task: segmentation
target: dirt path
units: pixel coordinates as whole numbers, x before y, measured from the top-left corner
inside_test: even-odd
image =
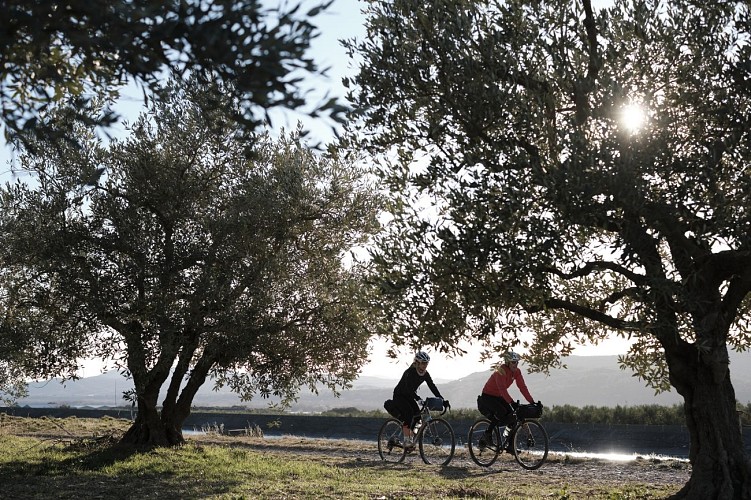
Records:
[[[512,484],[516,482],[534,482],[558,485],[576,498],[580,495],[585,496],[605,485],[661,485],[678,489],[689,480],[691,469],[686,461],[643,457],[630,461],[615,461],[600,459],[573,458],[565,455],[551,454],[548,460],[538,471],[525,471],[510,457],[502,455],[495,464],[486,468],[480,467],[473,462],[465,449],[458,448],[449,466],[439,467],[423,464],[418,454],[409,455],[403,464],[395,464],[394,467],[414,467],[430,470],[445,477],[466,478],[481,478],[504,484]],[[375,443],[366,441],[314,439],[289,436],[282,438],[256,438],[213,436],[202,436],[197,439],[202,442],[247,447],[268,453],[313,456],[318,457],[322,460],[349,461],[354,465],[366,466],[382,466]]]

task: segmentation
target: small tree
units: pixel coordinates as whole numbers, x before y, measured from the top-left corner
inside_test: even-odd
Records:
[[[111,111],[94,117],[85,112],[92,93],[106,92],[115,98],[119,88],[130,79],[143,86],[146,93],[157,90],[165,72],[175,71],[181,74],[205,72],[215,81],[233,84],[232,90],[240,103],[235,118],[252,128],[267,120],[264,110],[280,107],[292,110],[300,108],[313,115],[330,115],[337,120],[341,108],[328,99],[313,105],[306,103],[302,76],[322,73],[306,52],[318,32],[310,20],[332,3],[327,1],[311,5],[303,12],[300,4],[287,4],[283,7],[264,7],[261,2],[239,2],[235,0],[216,0],[169,2],[158,0],[92,2],[88,0],[69,0],[64,3],[17,0],[0,1],[0,19],[4,20],[0,36],[0,119],[5,126],[6,139],[23,139],[32,130],[49,138],[59,136],[61,131],[43,127],[38,115],[52,104],[71,97],[76,97],[78,118],[106,125],[113,123],[117,118]]]
[[[538,370],[557,363],[577,345],[619,335],[633,341],[630,352],[620,360],[659,390],[674,388],[682,395],[691,441],[692,476],[679,498],[746,498],[751,490],[728,361],[728,346],[743,350],[749,346],[749,290],[751,286],[751,170],[750,14],[748,2],[618,1],[610,8],[593,11],[590,1],[464,1],[370,0],[365,40],[348,45],[362,60],[361,71],[352,81],[352,99],[359,107],[356,145],[383,159],[379,173],[392,192],[392,220],[374,255],[381,277],[382,300],[374,302],[375,309],[394,321],[390,334],[397,343],[432,344],[451,351],[461,339],[484,341],[501,349],[521,343]],[[639,104],[647,120],[641,128],[625,128],[621,121],[623,109]]]
[[[37,147],[38,155],[22,155],[23,165],[36,175],[36,183],[7,185],[1,192],[0,225],[1,312],[0,345],[13,346],[9,354],[25,353],[20,365],[27,376],[71,375],[80,356],[97,356],[117,362],[133,378],[138,416],[124,440],[131,443],[165,445],[182,442],[181,429],[197,390],[211,375],[246,399],[274,394],[289,401],[303,385],[315,391],[321,384],[335,390],[353,380],[367,355],[368,321],[360,310],[360,289],[367,270],[346,254],[376,230],[376,200],[357,168],[333,155],[317,156],[302,145],[296,132],[275,141],[268,136],[251,138],[218,106],[210,112],[203,91],[171,84],[168,101],[157,102],[132,125],[129,138],[104,148],[79,129],[76,135],[87,148]],[[253,140],[252,157],[248,156],[248,140]]]

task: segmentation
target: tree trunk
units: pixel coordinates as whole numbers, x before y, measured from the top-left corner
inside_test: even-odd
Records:
[[[174,446],[184,443],[184,438],[182,434],[182,424],[186,417],[176,418],[175,411],[159,412],[156,404],[158,396],[158,391],[156,395],[151,394],[138,397],[138,414],[133,424],[122,438],[121,443],[147,447],[162,446]]]
[[[691,480],[672,498],[701,500],[712,499],[751,499],[749,464],[746,459],[734,392],[727,363],[727,351],[713,355],[700,355],[695,349],[682,351],[680,357],[676,352],[667,355],[671,381],[684,398],[684,406],[690,438],[690,460],[692,467]]]

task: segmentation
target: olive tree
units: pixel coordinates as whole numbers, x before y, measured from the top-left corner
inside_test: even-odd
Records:
[[[23,140],[31,130],[48,137],[59,136],[62,131],[49,128],[52,124],[38,120],[40,113],[55,103],[68,98],[76,98],[79,119],[110,126],[118,118],[111,109],[94,117],[84,111],[93,93],[105,92],[115,99],[121,86],[130,80],[141,86],[146,95],[158,90],[164,74],[171,72],[188,73],[206,72],[213,80],[233,84],[232,89],[239,102],[236,119],[252,128],[268,120],[265,111],[271,108],[301,109],[314,116],[327,115],[338,121],[341,108],[332,98],[316,103],[306,102],[305,76],[323,73],[308,54],[310,43],[319,33],[312,20],[332,2],[298,3],[225,0],[165,1],[161,0],[92,2],[88,0],[69,0],[64,3],[22,0],[1,0],[0,7],[3,29],[0,33],[0,120],[5,128],[6,140]]]
[[[367,268],[350,254],[378,228],[375,216],[378,200],[357,167],[331,153],[315,153],[304,146],[297,131],[275,138],[249,135],[219,106],[210,111],[202,88],[171,83],[167,100],[156,102],[131,126],[128,137],[104,146],[80,126],[73,126],[83,147],[37,144],[36,153],[19,157],[24,167],[34,175],[35,182],[7,184],[0,192],[0,343],[0,360],[8,359],[27,377],[73,376],[81,358],[96,356],[114,362],[133,379],[138,415],[123,441],[140,444],[169,445],[183,441],[181,429],[197,390],[210,378],[246,399],[276,395],[289,402],[303,387],[339,389],[348,386],[366,358],[370,324],[361,307],[362,282],[367,276]],[[58,120],[71,122],[70,114],[62,111]]]
[[[659,390],[673,388],[682,396],[691,442],[692,475],[678,498],[746,498],[751,488],[728,359],[728,349],[745,350],[749,344],[749,290],[751,286],[751,169],[751,43],[751,22],[748,2],[617,0],[610,7],[593,9],[590,1],[369,0],[365,39],[348,41],[349,49],[361,59],[359,73],[348,82],[357,111],[351,133],[355,146],[367,150],[379,163],[378,172],[391,193],[391,220],[373,255],[378,271],[381,296],[372,307],[394,323],[382,333],[405,345],[427,344],[455,353],[460,339],[484,342],[489,351],[517,346],[527,351],[534,369],[560,364],[576,345],[618,336],[632,340],[631,349],[619,361]],[[641,127],[625,127],[624,111],[638,106],[644,113]]]

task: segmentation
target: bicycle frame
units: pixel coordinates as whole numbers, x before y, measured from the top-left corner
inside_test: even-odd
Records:
[[[431,410],[424,400],[418,414],[414,416],[410,426],[412,430],[413,444],[409,446],[405,445],[407,436],[403,435],[402,425],[399,420],[392,418],[386,420],[379,431],[378,443],[379,451],[382,460],[397,463],[402,462],[408,452],[413,450],[415,446],[419,444],[419,452],[423,461],[428,464],[447,465],[453,457],[456,443],[455,435],[451,426],[445,419],[441,418],[451,406],[446,405],[440,413],[436,410]]]
[[[517,421],[506,434],[506,424],[500,422],[493,424],[489,418],[481,418],[474,422],[470,429],[468,439],[469,452],[473,461],[479,465],[486,467],[492,465],[503,451],[512,454],[516,460],[523,468],[531,470],[539,468],[546,460],[549,449],[549,439],[543,426],[536,418],[527,418]]]
[[[410,427],[411,427],[416,435],[419,430],[415,431],[416,424],[419,420],[421,426],[420,429],[426,425],[431,419],[442,417],[446,413],[450,406],[446,407],[435,417],[433,417],[432,412],[424,400],[420,409],[419,414],[414,416]]]

